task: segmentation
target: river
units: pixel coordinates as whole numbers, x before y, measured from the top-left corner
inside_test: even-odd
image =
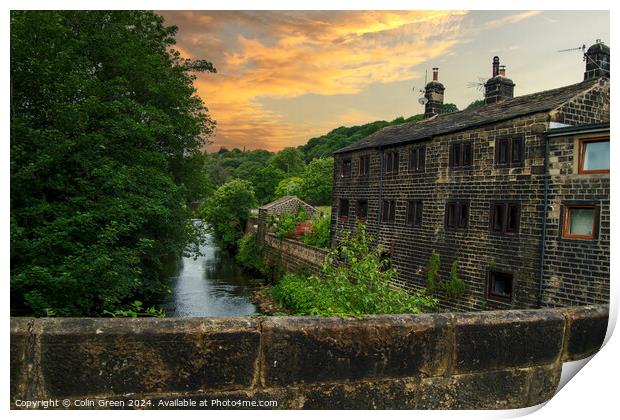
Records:
[[[256,312],[256,307],[251,301],[252,294],[261,284],[261,280],[257,280],[243,271],[236,262],[234,256],[218,247],[211,236],[207,236],[207,242],[201,247],[201,256],[196,259],[184,257],[177,262],[175,273],[170,278],[172,289],[172,294],[162,306],[166,311],[167,317],[207,317],[246,316]]]

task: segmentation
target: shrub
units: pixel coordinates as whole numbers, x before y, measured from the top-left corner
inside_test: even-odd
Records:
[[[452,298],[461,297],[464,293],[465,285],[463,281],[459,278],[457,273],[458,269],[458,265],[456,260],[451,264],[450,280],[445,285],[445,291],[448,297]]]
[[[373,314],[418,313],[425,307],[431,308],[436,304],[436,300],[421,293],[411,295],[403,290],[393,287],[391,282],[396,276],[396,270],[391,268],[388,260],[384,259],[380,248],[372,249],[372,238],[366,235],[364,226],[360,225],[355,234],[345,233],[345,238],[338,247],[329,253],[322,271],[321,277],[314,276],[306,277],[290,274],[285,275],[276,286],[271,289],[271,293],[278,303],[299,315],[346,316],[358,316]],[[346,261],[346,265],[341,262]]]
[[[440,278],[439,274],[440,266],[440,256],[434,249],[429,258],[427,266],[427,289],[430,293],[436,290],[440,284]]]
[[[265,262],[265,253],[263,247],[259,245],[256,239],[256,234],[253,233],[244,235],[237,243],[237,248],[236,261],[245,269],[252,272],[263,275],[266,273],[267,269]]]
[[[330,232],[330,218],[325,216],[321,216],[312,220],[311,225],[311,232],[303,235],[303,242],[309,245],[321,248],[329,248]]]
[[[299,223],[307,220],[308,218],[307,214],[304,208],[300,206],[296,213],[285,213],[281,214],[279,218],[275,222],[275,235],[280,239],[289,236],[294,232],[296,227]]]

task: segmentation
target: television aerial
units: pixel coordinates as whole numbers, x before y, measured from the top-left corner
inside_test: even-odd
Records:
[[[478,81],[474,82],[468,82],[467,85],[468,88],[474,88],[477,90],[481,91],[483,90],[487,80],[486,79],[482,77],[478,77]]]
[[[426,105],[427,102],[428,104],[428,99],[424,96],[425,94],[425,90],[423,89],[418,89],[417,90],[415,86],[411,90],[421,96],[418,98],[418,102],[422,105]],[[427,71],[425,71],[425,87],[427,83]]]

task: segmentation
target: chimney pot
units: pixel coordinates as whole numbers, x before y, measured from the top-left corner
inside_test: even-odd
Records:
[[[424,118],[428,118],[440,114],[442,111],[445,87],[438,80],[438,67],[433,67],[432,81],[428,82],[425,88],[425,92],[424,97],[426,98]]]
[[[506,74],[506,66],[504,65],[500,65],[499,70],[499,74],[500,76],[504,76],[505,78]]]
[[[432,69],[433,71],[433,79],[431,80],[435,81],[438,81],[438,68],[434,68]]]
[[[492,69],[492,77],[499,75],[499,72],[500,60],[498,56],[494,56],[493,58]]]
[[[500,60],[498,56],[494,56],[493,59],[493,75],[485,84],[485,103],[487,104],[494,103],[513,98],[514,96],[514,87],[515,85],[511,79],[505,77],[505,65],[500,65]]]

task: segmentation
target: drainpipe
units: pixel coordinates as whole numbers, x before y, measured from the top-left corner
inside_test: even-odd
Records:
[[[541,245],[539,275],[539,285],[537,299],[537,307],[540,308],[542,304],[542,299],[544,275],[545,240],[546,240],[548,209],[548,201],[549,179],[548,171],[549,159],[549,137],[545,133],[544,171],[544,196],[543,203],[544,203],[543,214],[541,240]]]
[[[381,223],[382,201],[383,178],[384,168],[384,162],[383,149],[379,147],[380,157],[380,177],[379,192],[379,196],[378,209],[379,209],[377,217],[377,233],[375,237],[375,247],[377,247],[379,243],[381,231]]]

